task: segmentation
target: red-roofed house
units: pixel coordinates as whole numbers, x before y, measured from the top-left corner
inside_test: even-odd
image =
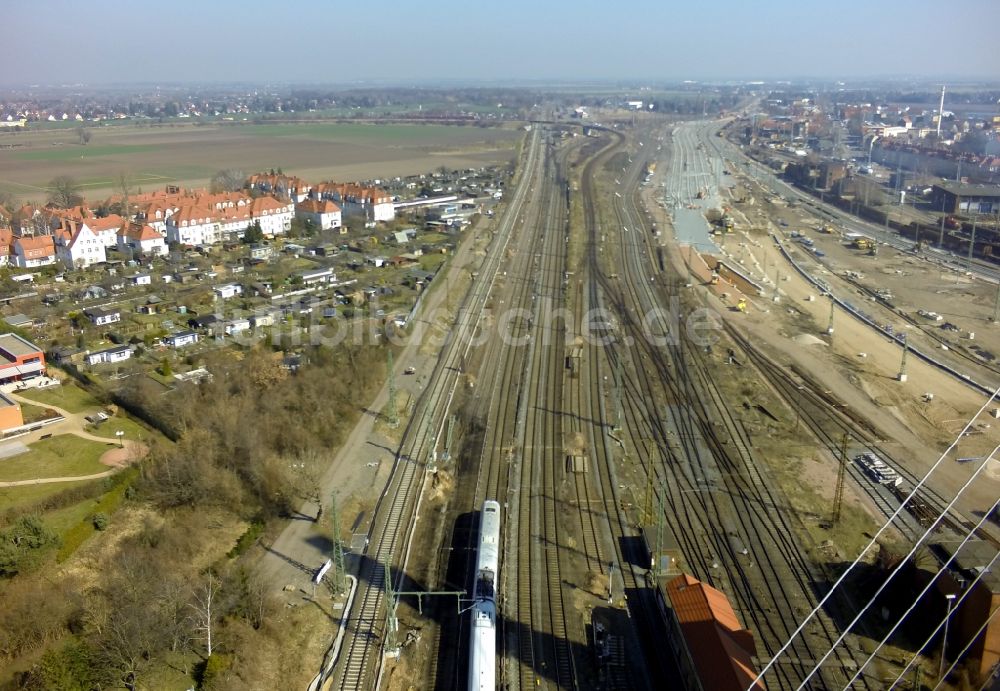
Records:
[[[105,245],[103,239],[96,234],[86,222],[65,218],[63,227],[55,233],[55,247],[56,257],[68,268],[83,268],[106,261]]]
[[[670,645],[678,662],[687,689],[699,689],[703,691],[742,691],[765,688],[762,682],[753,683],[757,675],[752,660],[756,652],[752,633],[742,628],[726,596],[716,589],[685,573],[665,583],[666,601]]]
[[[133,255],[164,256],[169,252],[163,235],[147,224],[137,223],[132,223],[118,231],[118,247],[119,251]]]
[[[9,264],[13,240],[13,231],[9,228],[0,228],[0,266],[5,266]]]
[[[252,220],[259,222],[264,235],[270,237],[281,235],[289,231],[291,227],[291,222],[294,217],[294,205],[290,202],[282,202],[272,197],[259,197],[252,200],[250,207],[250,213]]]
[[[53,235],[48,235],[18,237],[14,240],[12,257],[15,265],[20,268],[31,268],[55,263],[56,259]]]
[[[316,227],[322,230],[336,229],[342,227],[342,213],[340,207],[328,200],[318,200],[308,199],[297,204],[295,210],[295,217],[311,222]]]

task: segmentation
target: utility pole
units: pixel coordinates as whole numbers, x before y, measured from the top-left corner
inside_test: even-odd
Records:
[[[978,214],[973,216],[973,222],[967,260],[969,267],[971,268],[973,257],[977,224],[978,218]]]
[[[831,520],[831,527],[836,526],[839,522],[841,515],[847,460],[847,449],[849,438],[847,434],[844,434],[840,448],[838,468]]]
[[[665,526],[665,516],[663,508],[662,499],[661,498],[658,502],[656,545],[656,552],[654,566],[654,575],[658,577],[662,575],[662,569],[661,569],[663,554],[663,545]]]
[[[334,582],[338,593],[344,591],[346,578],[345,557],[343,542],[341,538],[341,529],[336,494],[332,494],[330,512],[332,524],[332,539],[333,545],[332,552],[332,559],[335,571],[335,578]]]
[[[993,322],[996,323],[1000,322],[1000,280],[998,280],[997,288],[997,292],[995,300],[994,313],[993,318]]]
[[[908,344],[905,332],[902,336],[902,355],[899,373],[897,379],[901,382],[907,382],[906,364],[908,348]]]
[[[452,443],[454,428],[457,422],[457,416],[453,415],[449,417],[444,450],[440,456],[440,459],[445,462],[450,460],[450,450]]]
[[[652,525],[653,520],[652,509],[653,511],[654,487],[653,483],[654,475],[651,471],[647,473],[647,480],[643,504],[642,519],[643,526],[648,527]]]
[[[388,562],[384,563],[384,572],[385,588],[384,592],[386,612],[385,628],[385,648],[386,654],[395,654],[397,651],[396,640],[396,632],[398,625],[396,617],[396,599],[392,585],[390,569]]]
[[[428,468],[433,471],[436,470],[436,462],[437,458],[436,449],[436,440],[433,435],[433,421],[429,414],[426,423],[426,428],[425,435],[429,445],[427,461]]]
[[[390,428],[396,428],[399,423],[397,409],[395,380],[393,355],[391,349],[387,349],[388,385],[388,400],[387,404],[388,410],[387,420]]]

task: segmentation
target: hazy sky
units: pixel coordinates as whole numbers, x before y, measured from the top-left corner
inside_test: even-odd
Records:
[[[1000,21],[998,0],[919,0],[890,4],[876,0],[704,0],[529,2],[523,0],[347,3],[326,0],[300,0],[290,3],[256,0],[34,0],[8,3],[1,14],[6,29],[0,45],[0,84],[228,81],[348,82],[368,79],[430,82],[436,80],[673,79],[774,78],[803,76],[857,78],[896,75],[964,78],[1000,78],[1000,54],[995,33]]]

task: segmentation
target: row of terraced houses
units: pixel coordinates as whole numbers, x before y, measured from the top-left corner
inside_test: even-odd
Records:
[[[366,221],[378,222],[392,220],[395,214],[392,198],[382,189],[353,184],[327,182],[310,185],[297,178],[283,175],[261,174],[248,178],[249,192],[210,193],[170,187],[162,191],[131,196],[128,200],[113,198],[108,203],[129,207],[126,216],[113,214],[99,217],[86,205],[66,209],[40,208],[27,205],[12,214],[0,207],[0,265],[34,268],[59,262],[68,268],[82,268],[107,261],[107,250],[113,248],[133,258],[166,255],[168,242],[189,246],[203,246],[240,239],[249,225],[258,222],[265,237],[281,236],[290,229],[293,218],[303,219],[324,230],[341,228],[344,214],[363,216]]]

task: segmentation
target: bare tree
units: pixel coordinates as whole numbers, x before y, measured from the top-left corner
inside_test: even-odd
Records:
[[[76,129],[79,140],[82,145],[87,145],[92,137],[92,131],[88,128],[82,125]]]
[[[207,656],[211,656],[213,652],[213,641],[212,637],[213,617],[212,610],[214,601],[219,589],[219,585],[213,574],[209,571],[206,583],[197,589],[191,606],[194,611],[194,628],[205,642]]]
[[[83,197],[80,191],[79,185],[74,177],[67,175],[61,175],[51,180],[49,184],[49,202],[55,206],[64,209],[79,205],[83,202]]]
[[[242,190],[245,184],[247,176],[242,170],[236,169],[221,169],[212,176],[210,184],[210,189],[212,193],[227,192],[232,192]]]
[[[128,173],[123,171],[119,173],[117,181],[117,189],[122,198],[120,204],[120,214],[128,221],[132,220],[130,212],[131,210],[130,198],[133,187],[131,177]]]

